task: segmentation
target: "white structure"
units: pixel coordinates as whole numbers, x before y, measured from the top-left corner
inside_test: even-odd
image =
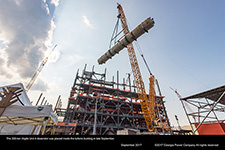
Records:
[[[44,134],[44,132],[46,125],[52,125],[57,124],[58,120],[52,109],[52,105],[33,106],[31,103],[23,86],[20,82],[19,84],[10,85],[8,86],[0,87],[0,111],[0,134],[8,134],[12,135],[19,134],[27,135],[36,134]],[[19,88],[18,92],[13,95],[10,101],[6,102],[6,95],[10,96],[10,90],[6,92],[3,91],[8,88],[10,87],[14,87]],[[9,103],[8,106],[4,104]],[[16,100],[16,102],[12,103],[12,102]]]

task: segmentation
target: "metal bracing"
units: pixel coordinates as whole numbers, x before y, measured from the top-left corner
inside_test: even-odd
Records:
[[[130,84],[132,83],[129,75],[126,83],[124,78],[120,84],[119,79],[119,72],[117,72],[117,79],[112,76],[112,81],[106,81],[106,69],[104,73],[96,73],[93,66],[92,71],[87,71],[85,66],[81,76],[77,71],[73,86],[71,89],[70,95],[67,108],[64,113],[60,112],[60,114],[65,114],[64,121],[68,124],[72,122],[77,124],[74,126],[67,126],[66,130],[66,134],[77,134],[81,135],[86,134],[94,134],[98,135],[111,134],[116,134],[117,130],[122,130],[125,128],[129,128],[136,129],[142,131],[148,131],[140,104],[140,100],[136,91],[136,86]],[[162,96],[156,96],[156,106],[157,113],[156,114],[160,121],[164,123],[160,125],[160,129],[161,127],[168,128],[169,121],[166,112]]]
[[[194,132],[195,133],[202,124],[204,122],[209,115],[213,111],[214,107],[217,105],[217,103],[219,103],[220,100],[222,99],[225,93],[225,90],[218,99],[217,101],[214,101],[214,102],[210,110],[209,111],[206,116],[204,117],[204,119],[201,121],[201,123],[197,126],[196,130]],[[216,117],[218,121],[218,118]],[[215,114],[215,113],[214,113]],[[216,115],[215,116],[216,116]]]
[[[186,115],[191,126],[194,125],[196,125],[196,129],[195,130],[192,128],[193,132],[194,135],[199,128],[200,128],[203,123],[210,123],[214,122],[220,123],[224,122],[224,120],[225,114],[220,114],[225,112],[224,97],[225,99],[225,86],[223,86],[213,89],[200,93],[180,99]],[[189,111],[188,109],[189,107]]]

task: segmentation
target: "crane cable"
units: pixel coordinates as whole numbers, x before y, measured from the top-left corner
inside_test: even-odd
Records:
[[[117,19],[112,35],[110,40],[109,49],[111,48],[113,40],[114,41],[114,45],[117,44],[115,43],[120,41],[120,39],[118,40],[116,39],[121,32],[123,32],[124,29],[118,33],[118,29],[120,17],[120,13],[117,17]],[[134,43],[139,53],[142,58],[147,69],[150,75],[151,77],[152,75],[149,65],[148,65],[143,53],[143,52],[140,47],[140,44],[139,46],[137,39],[135,43],[134,41]],[[127,19],[128,18],[125,18],[127,22],[128,26],[129,27],[126,27],[126,26],[123,22],[121,19],[122,24],[127,28],[131,28],[130,27],[130,25]]]
[[[136,39],[134,43],[138,51],[144,62],[144,64],[145,64],[148,71],[151,77],[153,75],[147,62],[144,56],[143,51],[142,51],[140,46],[137,40]],[[127,19],[128,18],[126,18],[128,26],[130,29],[130,25]]]
[[[136,40],[135,45],[137,47],[138,51],[144,62],[146,66],[148,71],[149,71],[150,75],[152,75],[151,71],[148,64],[147,63],[147,62],[141,49],[140,46]]]

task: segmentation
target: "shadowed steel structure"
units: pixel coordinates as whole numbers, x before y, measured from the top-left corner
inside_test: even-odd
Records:
[[[199,93],[186,97],[180,99],[188,119],[193,131],[195,134],[197,130],[199,134],[225,134],[224,130],[225,128],[224,120],[225,104],[225,86],[221,86],[216,88]],[[192,125],[195,125],[196,129],[193,129]]]
[[[80,76],[78,69],[74,82],[74,83],[71,89],[67,108],[64,110],[60,108],[56,108],[56,111],[59,116],[63,116],[64,118],[63,122],[58,123],[58,126],[56,130],[56,134],[86,135],[94,134],[99,135],[113,135],[117,134],[117,130],[130,129],[140,130],[140,132],[146,132],[148,131],[140,104],[140,100],[138,97],[136,86],[131,80],[129,74],[127,79],[123,78],[122,82],[120,82],[119,74],[118,70],[116,78],[112,77],[112,81],[106,80],[106,70],[102,73],[97,73],[94,69],[94,65],[91,71],[86,71],[86,64]],[[161,126],[155,126],[157,132],[168,134],[168,129],[170,129],[169,121],[163,99],[163,96],[155,96],[155,113],[158,118],[158,122],[154,123]]]

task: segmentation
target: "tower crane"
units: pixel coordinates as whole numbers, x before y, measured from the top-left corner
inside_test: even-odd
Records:
[[[56,44],[52,50],[50,52],[47,57],[44,58],[41,63],[37,69],[29,82],[26,86],[26,89],[25,89],[27,93],[35,81],[41,71],[46,63],[47,63],[49,57],[56,47],[58,45]]]
[[[112,59],[111,58],[125,47],[127,48],[128,53],[131,66],[133,74],[137,89],[139,99],[141,100],[140,105],[141,103],[141,109],[142,109],[146,124],[149,131],[153,131],[155,130],[154,126],[155,114],[155,92],[154,85],[155,79],[154,75],[150,72],[150,82],[149,93],[149,97],[147,97],[147,95],[144,84],[139,66],[132,42],[135,40],[154,26],[154,23],[153,18],[148,18],[132,31],[130,33],[128,26],[124,12],[122,6],[118,3],[117,2],[117,6],[119,14],[118,17],[121,21],[122,26],[124,35],[124,38],[110,49],[98,59],[98,63],[101,64],[105,63],[108,59]],[[143,60],[145,61],[144,57],[142,56]]]

